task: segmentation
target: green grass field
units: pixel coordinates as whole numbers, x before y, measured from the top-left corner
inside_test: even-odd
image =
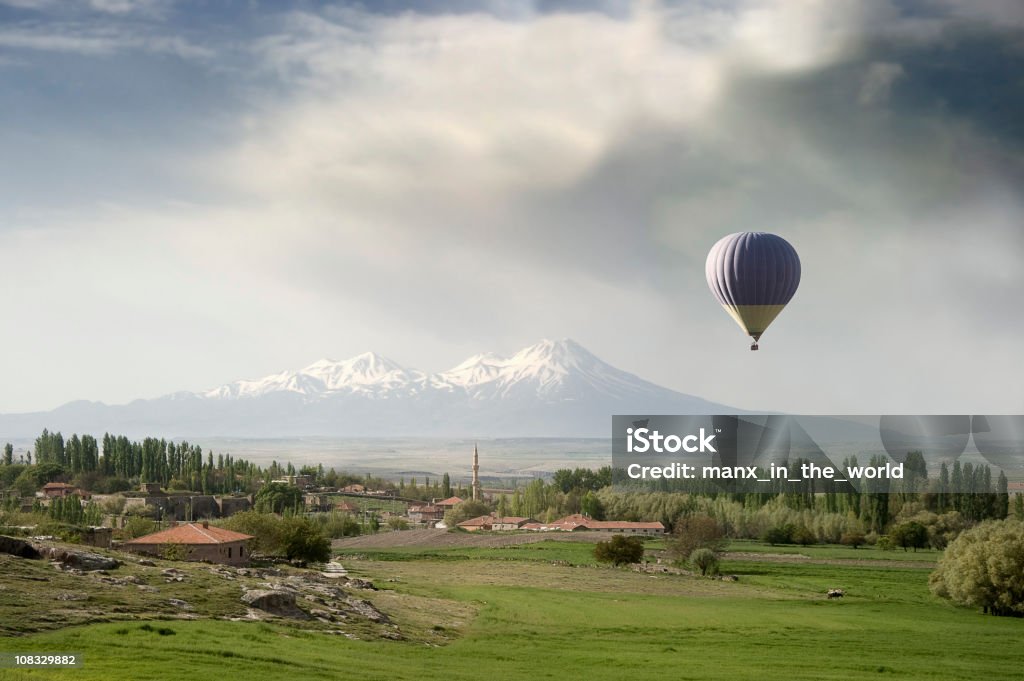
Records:
[[[145,630],[141,621],[89,625],[0,640],[1,650],[39,653],[69,651],[84,653],[86,667],[76,670],[0,671],[0,679],[218,679],[231,674],[269,679],[531,679],[756,679],[760,680],[953,679],[1020,679],[1023,660],[1024,620],[991,617],[945,604],[928,594],[926,567],[897,567],[902,551],[883,556],[843,547],[801,547],[797,552],[823,562],[787,563],[726,559],[722,572],[739,576],[738,583],[676,575],[649,575],[593,565],[589,543],[543,542],[501,549],[394,550],[341,558],[352,574],[373,579],[381,589],[371,599],[403,627],[409,641],[357,641],[277,624],[241,622],[163,620],[152,627],[173,630],[173,634]],[[846,598],[830,601],[823,596],[830,586],[846,589]],[[448,645],[431,644],[430,631],[451,633]],[[749,555],[758,552],[754,546],[730,547]],[[849,556],[869,563],[835,564]],[[763,552],[782,553],[777,546]]]

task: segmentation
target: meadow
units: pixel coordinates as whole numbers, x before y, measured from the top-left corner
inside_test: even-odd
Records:
[[[272,679],[558,679],[809,679],[1018,679],[1023,661],[1024,620],[991,617],[943,603],[927,592],[928,567],[905,567],[897,558],[934,562],[934,555],[829,547],[765,547],[736,543],[721,567],[735,582],[671,574],[647,574],[595,565],[589,543],[545,541],[505,548],[402,549],[342,553],[339,559],[353,575],[372,579],[381,590],[366,596],[400,625],[406,640],[352,640],[278,623],[178,620],[110,622],[0,639],[0,650],[39,653],[65,651],[84,653],[85,667],[73,670],[0,670],[0,679],[215,679],[228,674]],[[786,553],[807,556],[796,563],[757,559],[759,551],[771,557]],[[825,590],[843,587],[847,597],[828,601]]]

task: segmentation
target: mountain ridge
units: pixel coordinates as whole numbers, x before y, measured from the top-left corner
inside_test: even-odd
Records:
[[[582,436],[604,436],[610,433],[610,416],[616,413],[737,413],[736,409],[663,387],[608,364],[571,339],[543,340],[506,357],[491,353],[475,354],[448,370],[428,374],[373,352],[365,352],[345,360],[320,359],[299,370],[286,370],[255,379],[243,379],[197,392],[181,391],[115,406],[81,400],[68,403],[46,413],[0,415],[0,436],[31,436],[43,428],[163,436],[387,436],[391,435]]]

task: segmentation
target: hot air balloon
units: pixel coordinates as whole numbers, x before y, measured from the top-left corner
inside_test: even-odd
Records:
[[[719,302],[753,340],[750,350],[757,350],[760,337],[794,295],[800,282],[801,268],[799,257],[792,245],[777,235],[761,232],[742,232],[725,236],[711,248],[706,261],[706,278],[711,291]]]

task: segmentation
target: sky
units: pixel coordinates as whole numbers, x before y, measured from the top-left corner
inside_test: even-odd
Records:
[[[609,363],[664,386],[741,408],[804,413],[1024,413],[1021,349],[1024,280],[1024,5],[1015,0],[710,0],[687,2],[301,2],[129,0],[0,0],[0,413],[46,410],[79,398],[114,403],[213,386],[372,350],[421,371],[442,371],[479,352],[511,353],[542,338],[572,338]],[[771,231],[791,241],[803,260],[801,290],[764,336],[758,353],[707,290],[703,259],[718,238],[737,231]]]

